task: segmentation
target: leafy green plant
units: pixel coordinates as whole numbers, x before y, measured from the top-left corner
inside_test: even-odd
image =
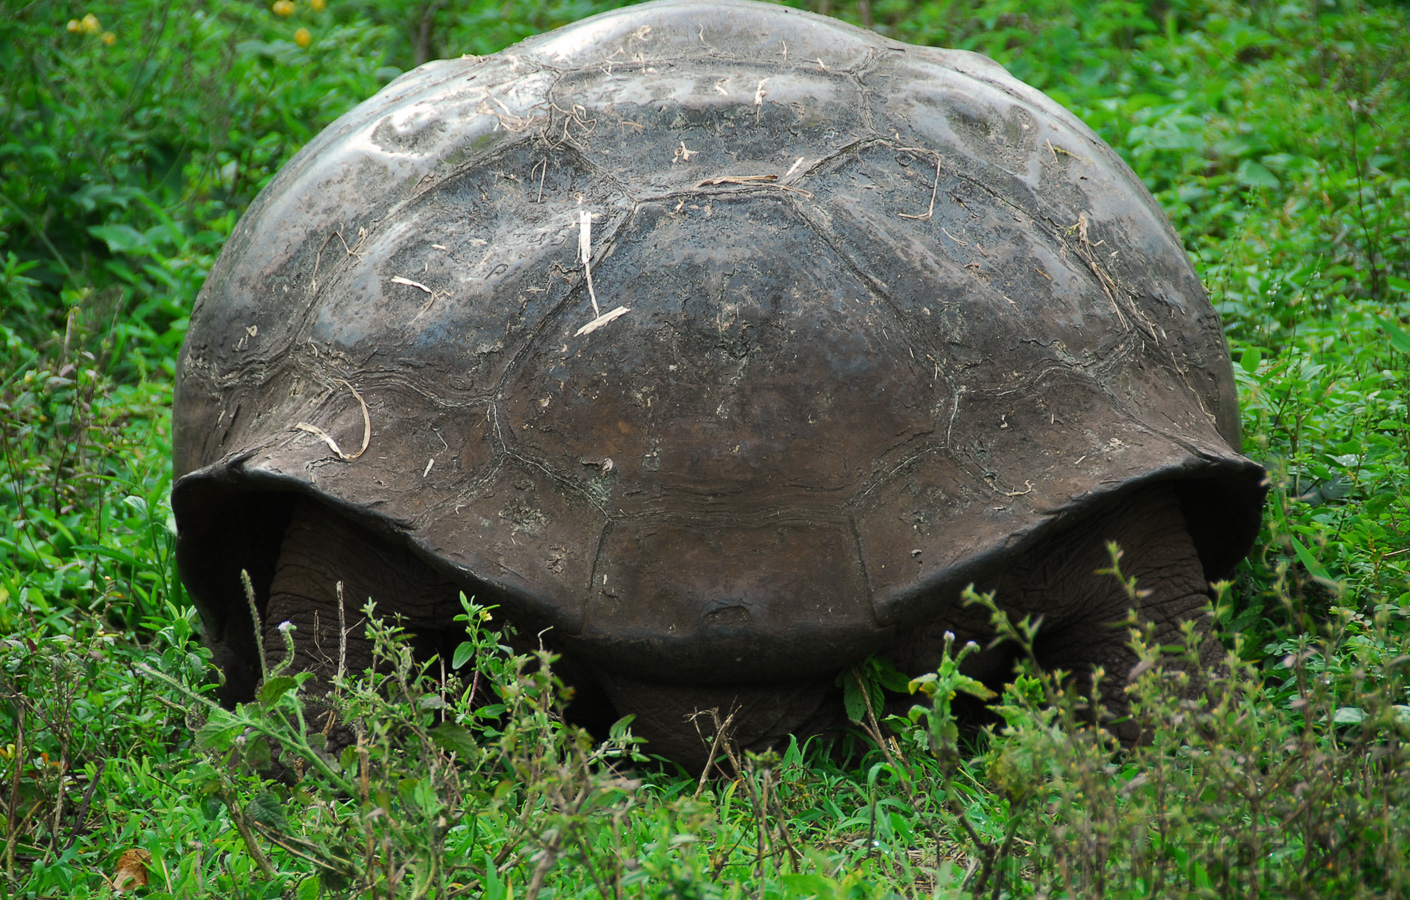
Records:
[[[188,690],[206,720],[195,734],[195,747],[207,755],[197,777],[197,789],[221,802],[259,872],[270,881],[288,881],[269,862],[276,847],[300,862],[302,882],[373,895],[447,896],[454,887],[509,892],[517,881],[533,896],[560,859],[578,857],[620,828],[639,783],[615,773],[610,762],[639,760],[625,724],[601,745],[561,720],[564,687],[552,674],[552,656],[545,652],[514,656],[496,643],[501,637],[482,630],[488,611],[466,603],[467,638],[455,655],[470,672],[435,679],[415,663],[405,634],[366,608],[380,666],[358,677],[337,677],[331,694],[317,699],[306,694],[310,673],[268,672],[255,702],[228,711]],[[622,869],[603,870],[591,853],[583,860],[596,883],[621,883]],[[147,675],[180,692],[181,683],[150,667]],[[286,784],[263,782],[254,775],[278,772]]]
[[[1410,877],[1402,838],[1404,741],[1409,725],[1404,634],[1391,629],[1389,609],[1373,620],[1344,619],[1281,647],[1281,681],[1266,679],[1257,665],[1240,658],[1238,638],[1221,668],[1209,673],[1200,667],[1200,642],[1191,630],[1177,654],[1151,644],[1149,627],[1132,627],[1132,647],[1140,661],[1124,690],[1143,740],[1120,754],[1111,735],[1095,725],[1058,674],[1031,665],[1032,625],[1010,623],[989,597],[971,597],[990,609],[994,628],[1027,652],[995,710],[1002,718],[979,753],[961,765],[965,750],[942,688],[971,689],[948,654],[941,671],[916,682],[937,687],[931,701],[891,724],[932,748],[938,765],[927,773],[972,844],[971,892],[998,894],[1021,878],[1036,895],[1157,896],[1183,885],[1227,896],[1383,896],[1399,894]],[[964,804],[963,775],[980,771],[1003,803],[1004,832],[996,838],[984,835],[985,812]],[[1331,663],[1353,655],[1363,666]],[[1114,556],[1112,577],[1122,577]]]

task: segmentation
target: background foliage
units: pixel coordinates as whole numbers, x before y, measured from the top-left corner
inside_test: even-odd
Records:
[[[1393,2],[881,0],[810,5],[903,40],[980,50],[1073,109],[1128,160],[1168,212],[1208,285],[1233,346],[1248,452],[1269,466],[1274,484],[1258,549],[1218,608],[1231,658],[1203,706],[1181,701],[1155,655],[1137,696],[1152,742],[1124,756],[1101,734],[1076,726],[1072,700],[1039,671],[1018,678],[1002,700],[1003,730],[961,743],[948,715],[948,692],[965,686],[942,670],[913,718],[864,723],[841,757],[808,747],[733,762],[734,777],[707,782],[639,761],[628,731],[601,747],[558,722],[551,672],[493,651],[494,638],[472,631],[466,641],[501,703],[476,712],[463,685],[423,684],[385,633],[390,674],[346,686],[349,709],[375,711],[359,756],[329,761],[303,722],[297,679],[282,678],[252,708],[222,712],[203,703],[207,665],[171,561],[169,406],[173,363],[196,291],[239,214],[287,157],[331,121],[403,70],[429,58],[491,51],[613,4],[339,0],[62,3],[37,1],[0,10],[0,510],[0,839],[0,887],[13,896],[100,896],[122,872],[145,872],[149,896],[433,896],[644,892],[653,896],[1117,895],[1380,896],[1405,893],[1410,843],[1405,665],[1410,658],[1410,411],[1410,10]],[[310,773],[296,786],[269,780],[271,756]]]

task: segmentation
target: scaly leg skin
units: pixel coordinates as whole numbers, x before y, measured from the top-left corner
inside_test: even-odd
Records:
[[[270,589],[263,630],[266,669],[271,672],[285,661],[287,650],[281,625],[292,622],[294,656],[288,672],[312,671],[317,677],[307,686],[314,697],[330,691],[342,657],[345,675],[351,677],[373,665],[373,645],[366,635],[367,620],[362,610],[369,598],[375,601],[379,617],[401,616],[406,627],[420,638],[414,643],[419,656],[438,650],[438,637],[452,627],[454,618],[460,611],[458,585],[443,580],[411,551],[387,542],[315,501],[300,499],[291,515]],[[330,747],[347,743],[351,736],[343,727],[330,732]],[[316,727],[332,726],[332,720],[320,709]],[[343,610],[340,619],[338,582],[342,583]]]
[[[1101,694],[1108,725],[1125,744],[1140,740],[1139,726],[1126,718],[1130,707],[1124,691],[1137,658],[1129,646],[1129,629],[1124,623],[1133,603],[1115,577],[1096,573],[1111,566],[1106,543],[1115,540],[1122,549],[1121,570],[1127,578],[1136,578],[1139,618],[1154,625],[1154,640],[1161,645],[1179,645],[1182,622],[1193,621],[1201,636],[1208,633],[1209,622],[1202,612],[1209,599],[1209,586],[1172,486],[1157,484],[1135,492],[1037,549],[1024,563],[975,584],[979,592],[995,591],[996,602],[1015,622],[1026,614],[1042,621],[1034,647],[1037,662],[1047,670],[1060,669],[1072,673],[1076,691],[1090,696],[1094,668],[1105,671]],[[891,656],[900,669],[914,675],[938,667],[944,631],[953,630],[961,643],[972,638],[985,647],[993,637],[982,612],[970,608],[942,617],[923,627]],[[999,646],[974,655],[967,662],[968,672],[998,690],[1012,677],[1013,649]],[[1206,639],[1201,647],[1201,664],[1210,665],[1218,658],[1217,643]]]

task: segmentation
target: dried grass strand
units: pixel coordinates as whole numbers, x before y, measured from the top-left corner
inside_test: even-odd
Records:
[[[347,387],[359,403],[363,421],[363,435],[360,448],[356,453],[348,454],[343,451],[332,435],[318,426],[302,421],[295,424],[294,429],[311,434],[323,440],[338,458],[345,461],[356,460],[365,453],[370,443],[371,426],[369,408],[361,394],[346,379],[338,379],[339,383]]]
[[[599,315],[591,321],[583,326],[575,333],[574,337],[580,337],[593,332],[630,311],[629,307],[620,306],[604,314]]]

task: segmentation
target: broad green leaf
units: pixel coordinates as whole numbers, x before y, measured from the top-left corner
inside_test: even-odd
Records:
[[[317,900],[321,892],[321,882],[318,875],[314,874],[300,881],[295,892],[296,900]]]
[[[630,732],[630,727],[635,718],[635,714],[629,714],[614,722],[609,731],[609,738],[614,741],[618,741],[622,740],[628,736]]]
[[[294,688],[297,683],[296,677],[288,675],[281,675],[268,678],[261,687],[259,693],[259,702],[266,708],[272,708],[283,695]]]
[[[245,809],[246,818],[279,831],[285,831],[288,827],[287,819],[281,803],[275,795],[267,791],[255,796],[247,805]]]
[[[847,677],[844,681],[844,708],[849,720],[855,723],[860,723],[865,719],[866,709],[866,703],[860,686],[855,678]]]
[[[453,669],[459,669],[466,665],[475,656],[476,648],[473,643],[467,641],[459,644],[454,651],[452,662]]]
[[[935,673],[928,673],[911,680],[907,686],[908,692],[912,694],[919,692],[929,697],[934,694],[937,677]]]
[[[478,753],[480,749],[473,736],[467,729],[457,723],[449,722],[444,722],[429,731],[429,736],[443,750],[469,758],[473,758]]]
[[[233,743],[236,737],[242,732],[244,727],[241,722],[232,720],[222,714],[220,718],[213,718],[200,728],[195,735],[195,744],[198,749],[205,751],[222,752],[228,749]]]
[[[998,695],[980,681],[963,675],[956,676],[955,689],[985,701]]]
[[[272,756],[267,739],[261,735],[254,735],[245,742],[243,756],[243,761],[246,766],[256,771],[262,771],[268,768],[272,760]]]
[[[89,226],[89,233],[105,242],[114,254],[128,254],[148,251],[152,248],[145,234],[130,226],[124,224]]]
[[[878,684],[886,690],[898,693],[906,692],[910,681],[909,677],[900,671],[888,660],[876,656],[873,660],[875,664],[875,672]]]
[[[498,869],[490,855],[487,852],[484,856],[485,879],[483,896],[485,900],[511,900],[513,893],[512,886],[500,879]]]
[[[1251,160],[1244,160],[1240,164],[1236,174],[1237,181],[1244,186],[1250,187],[1275,189],[1281,186],[1279,179],[1268,169],[1259,163]]]
[[[1387,335],[1393,347],[1400,352],[1410,353],[1410,334],[1396,324],[1388,318],[1382,318],[1378,321]]]
[[[1309,573],[1317,578],[1329,581],[1333,580],[1323,565],[1318,561],[1301,541],[1294,537],[1291,539],[1295,553]]]

